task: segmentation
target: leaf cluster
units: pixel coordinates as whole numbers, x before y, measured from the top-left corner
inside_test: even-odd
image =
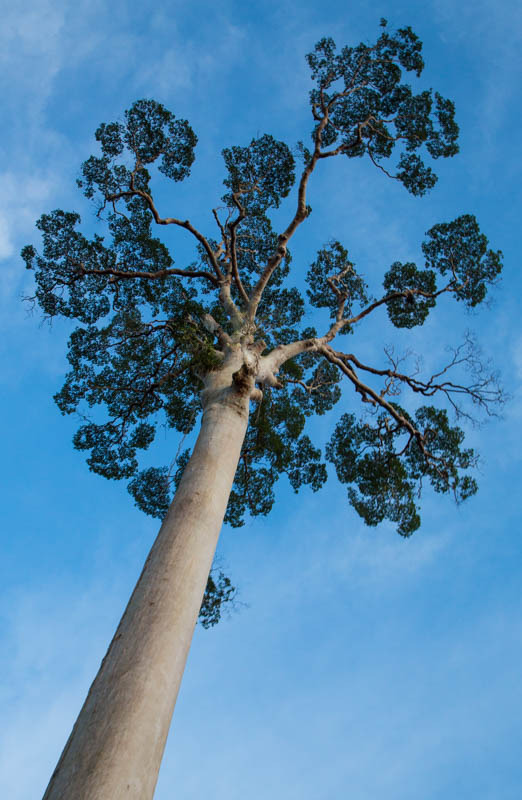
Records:
[[[419,153],[424,149],[432,159],[456,155],[458,128],[454,118],[454,104],[437,93],[427,90],[415,95],[410,86],[402,81],[403,71],[421,74],[424,65],[421,55],[422,43],[409,27],[400,29],[394,34],[389,34],[385,27],[374,45],[362,43],[354,47],[343,47],[339,52],[332,38],[321,39],[307,58],[316,87],[309,95],[314,117],[317,121],[313,134],[314,142],[326,113],[328,120],[321,137],[321,146],[333,148],[351,158],[367,155],[379,168],[399,149],[395,176],[413,195],[423,195],[434,186],[437,179],[431,167],[425,164]]]
[[[225,604],[234,604],[237,589],[232,584],[229,578],[221,571],[212,570],[208,578],[203,600],[199,614],[199,621],[203,628],[207,629],[218,624],[222,617]]]
[[[92,198],[98,190],[106,201],[115,196],[127,193],[131,200],[134,188],[147,192],[150,178],[146,166],[158,161],[158,170],[173,181],[181,181],[189,175],[194,158],[194,150],[198,140],[187,121],[176,119],[173,113],[156,101],[143,99],[135,102],[125,113],[125,122],[102,123],[95,132],[96,139],[101,145],[102,156],[92,156],[82,165],[82,178],[78,180],[78,184],[88,198]]]
[[[269,208],[278,208],[282,199],[288,195],[295,179],[295,163],[290,148],[283,142],[278,141],[270,135],[266,134],[256,139],[253,139],[248,147],[234,146],[222,151],[228,175],[224,182],[225,187],[229,190],[222,199],[229,207],[238,202],[251,214],[263,213]]]
[[[476,217],[466,214],[458,217],[451,222],[436,225],[426,232],[427,239],[422,244],[426,269],[420,269],[413,263],[394,262],[384,276],[383,285],[390,299],[386,301],[389,318],[394,326],[409,328],[423,324],[441,294],[448,292],[471,308],[476,306],[486,298],[488,286],[496,284],[502,268],[502,253],[488,248],[488,238],[481,232]],[[445,279],[441,287],[440,278]]]
[[[336,318],[341,301],[343,304],[343,319],[351,317],[356,306],[362,306],[368,302],[367,285],[362,276],[356,272],[355,265],[348,259],[348,251],[337,241],[333,241],[323,248],[319,250],[316,258],[311,264],[307,274],[307,294],[311,305],[317,308],[328,308],[332,319]],[[348,324],[341,329],[343,333],[352,332],[352,328]]]
[[[428,479],[434,491],[444,493],[451,492],[459,503],[477,491],[477,484],[469,474],[461,472],[476,464],[476,456],[473,450],[461,448],[465,433],[459,428],[450,426],[446,410],[430,406],[419,407],[413,418],[397,405],[391,404],[397,414],[380,413],[373,425],[366,422],[359,422],[353,414],[343,414],[326,449],[327,458],[334,464],[339,481],[348,485],[348,499],[367,525],[374,526],[386,519],[396,523],[399,535],[409,536],[421,525],[417,501],[420,496],[424,478]],[[397,419],[397,415],[419,433],[412,435]]]
[[[470,307],[474,307],[485,299],[488,285],[495,284],[502,269],[502,252],[488,249],[488,239],[480,230],[477,220],[473,215],[465,214],[449,223],[443,223],[433,226],[427,233],[428,239],[422,246],[428,268],[438,271],[442,276],[450,275],[455,291],[455,297]]]

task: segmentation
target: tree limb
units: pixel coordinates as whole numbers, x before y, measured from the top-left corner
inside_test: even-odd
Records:
[[[202,234],[193,226],[189,220],[182,220],[172,217],[162,218],[157,210],[151,195],[143,190],[136,188],[134,180],[137,168],[131,174],[130,190],[106,196],[106,200],[113,203],[124,197],[133,196],[139,196],[145,201],[157,225],[175,225],[183,228],[187,230],[198,240],[205,250],[214,270],[217,280],[221,280],[223,276],[220,269],[215,255],[206,237]]]

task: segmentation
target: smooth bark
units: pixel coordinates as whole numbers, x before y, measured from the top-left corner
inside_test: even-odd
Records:
[[[45,793],[44,800],[147,800],[153,796],[168,731],[186,660],[238,462],[248,420],[248,395],[231,388],[229,370],[225,385],[214,385],[203,393],[204,410],[199,437],[172,504],[149,555],[139,580]]]

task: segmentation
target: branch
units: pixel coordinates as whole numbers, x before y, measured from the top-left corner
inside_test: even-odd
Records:
[[[256,380],[258,383],[276,388],[282,388],[282,384],[276,377],[281,366],[287,361],[305,352],[316,352],[323,342],[323,339],[312,338],[293,342],[285,345],[279,345],[275,348],[266,356],[260,358]]]
[[[262,294],[272,275],[286,255],[288,242],[299,226],[308,216],[306,200],[306,194],[308,182],[319,158],[321,150],[322,133],[328,122],[328,113],[326,110],[315,132],[315,142],[314,151],[309,163],[305,166],[300,180],[298,189],[297,208],[291,221],[283,233],[278,236],[278,244],[276,250],[269,260],[252,293],[247,312],[249,322],[253,323]]]
[[[135,271],[128,271],[120,269],[109,268],[105,269],[87,268],[84,263],[70,259],[70,263],[83,275],[91,275],[110,276],[114,278],[130,279],[139,278],[147,278],[151,279],[164,278],[170,275],[197,278],[204,278],[209,281],[217,288],[219,284],[216,278],[209,272],[202,270],[187,270],[175,268],[164,269],[156,271],[145,271],[141,270]]]
[[[463,396],[468,398],[476,405],[483,409],[488,416],[497,416],[497,412],[491,406],[504,404],[506,398],[495,374],[486,372],[487,366],[481,363],[477,354],[474,341],[468,334],[465,341],[456,348],[450,348],[454,355],[446,366],[426,380],[421,380],[413,376],[399,372],[397,368],[400,359],[394,360],[388,351],[387,354],[392,364],[392,368],[380,369],[364,364],[353,354],[339,353],[328,346],[328,351],[347,367],[351,363],[359,369],[379,377],[385,377],[389,379],[384,388],[378,396],[382,399],[385,395],[400,394],[400,391],[394,391],[393,386],[397,381],[407,386],[414,392],[426,397],[432,397],[438,393],[444,394],[458,417],[465,417],[471,421],[476,422],[470,413],[463,410],[455,399],[456,396]],[[468,385],[448,380],[438,381],[437,379],[449,372],[449,370],[462,365],[473,373],[474,382]],[[373,391],[366,387],[365,391],[373,395]],[[353,369],[350,368],[351,374],[346,373],[352,380]]]
[[[223,278],[220,287],[219,299],[224,309],[228,315],[236,332],[243,328],[244,322],[244,316],[235,303],[231,295],[230,282],[227,278]]]
[[[139,196],[145,201],[157,225],[175,225],[183,228],[189,231],[198,240],[205,250],[214,270],[217,280],[221,280],[223,276],[220,269],[215,255],[207,239],[191,224],[189,220],[182,220],[172,217],[162,218],[156,208],[152,197],[149,193],[135,187],[134,179],[138,168],[137,166],[131,175],[130,190],[107,196],[106,201],[114,203],[123,197],[134,196]]]
[[[230,254],[232,274],[237,288],[241,297],[245,303],[246,307],[249,305],[250,299],[244,288],[239,275],[237,260],[236,239],[236,230],[241,221],[246,217],[245,211],[239,200],[240,193],[234,192],[232,196],[233,201],[239,212],[238,216],[228,226],[230,233]]]
[[[354,324],[358,322],[377,308],[394,299],[403,298],[408,299],[412,294],[431,299],[435,299],[444,293],[450,291],[458,291],[464,286],[462,285],[455,287],[451,283],[442,289],[435,292],[427,292],[417,288],[393,292],[385,296],[379,300],[372,303],[354,317],[348,318],[343,321],[344,325]]]
[[[220,221],[218,216],[217,209],[212,209],[212,211],[214,218],[222,236],[222,245],[224,246],[226,254],[229,254],[228,240],[227,238],[225,229],[223,225]],[[221,252],[223,252],[223,247],[221,247]]]
[[[400,414],[394,406],[360,380],[353,369],[347,364],[343,358],[343,354],[338,354],[327,345],[321,345],[318,350],[329,362],[336,365],[350,380],[354,385],[357,392],[361,395],[363,402],[368,402],[375,406],[380,406],[386,410],[399,425],[410,433],[410,436],[417,439],[422,450],[426,452],[424,447],[423,438],[419,431],[414,427],[412,423]]]
[[[210,313],[206,313],[202,318],[202,322],[204,326],[207,330],[215,335],[222,346],[226,345],[231,343],[231,337],[223,329]]]

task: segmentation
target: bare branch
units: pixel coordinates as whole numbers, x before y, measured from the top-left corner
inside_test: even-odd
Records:
[[[489,416],[498,416],[497,407],[503,405],[506,399],[503,390],[499,385],[497,375],[489,370],[489,364],[482,363],[479,352],[471,336],[467,334],[464,342],[455,348],[447,348],[452,354],[450,361],[438,372],[433,374],[426,380],[421,380],[413,374],[402,373],[397,369],[399,362],[404,359],[393,358],[388,350],[387,354],[392,362],[392,368],[380,369],[364,364],[353,353],[341,353],[328,347],[328,351],[353,372],[349,365],[352,364],[359,369],[373,375],[386,378],[385,385],[378,396],[382,399],[387,395],[399,395],[401,391],[397,384],[407,386],[415,393],[429,398],[437,394],[444,395],[456,413],[457,417],[464,417],[476,424],[476,418],[459,404],[459,398],[468,399]],[[473,381],[467,385],[460,382],[448,380],[437,380],[453,369],[461,366],[472,375]]]
[[[398,412],[385,398],[378,394],[370,387],[363,383],[358,377],[355,371],[343,357],[344,355],[335,351],[327,345],[320,345],[318,350],[329,362],[336,365],[350,380],[354,385],[356,390],[361,396],[362,400],[375,406],[380,406],[386,410],[392,417],[399,424],[413,436],[418,437],[420,435],[411,422]]]

